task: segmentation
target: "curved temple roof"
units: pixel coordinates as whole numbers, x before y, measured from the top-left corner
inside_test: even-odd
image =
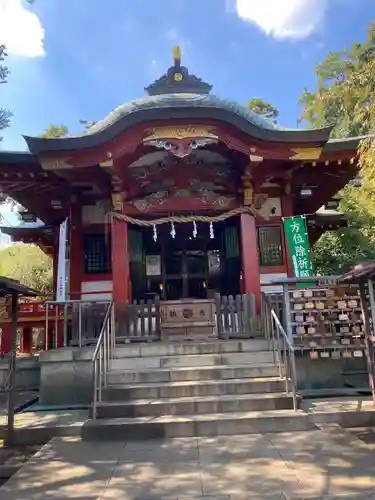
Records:
[[[310,130],[282,129],[269,120],[260,116],[246,107],[232,101],[220,98],[210,94],[178,93],[151,96],[136,99],[120,106],[110,113],[105,119],[98,122],[83,134],[71,137],[55,139],[46,139],[26,136],[24,137],[31,152],[37,154],[49,151],[58,151],[92,147],[113,139],[124,131],[133,126],[148,121],[166,119],[200,119],[215,120],[227,123],[258,139],[278,142],[313,143],[325,143],[329,138],[332,127]]]
[[[332,127],[313,130],[302,130],[282,129],[266,118],[260,116],[246,107],[232,101],[220,98],[210,94],[212,86],[194,75],[190,74],[187,68],[181,65],[181,50],[177,45],[173,50],[174,63],[165,74],[144,89],[150,94],[144,98],[136,99],[120,106],[110,113],[105,119],[98,122],[88,130],[77,136],[55,139],[47,139],[32,137],[25,137],[29,150],[35,154],[54,151],[63,151],[88,148],[99,145],[111,140],[131,127],[147,121],[175,119],[202,119],[213,120],[229,124],[258,139],[275,142],[318,143],[323,144],[328,141]]]
[[[179,47],[173,47],[173,54],[174,64],[158,79],[145,88],[149,96],[137,99],[121,105],[114,110],[105,118],[97,123],[84,133],[69,137],[50,139],[35,137],[24,136],[30,151],[34,155],[56,151],[69,151],[94,147],[114,139],[123,132],[132,127],[149,121],[174,119],[179,120],[211,120],[228,124],[259,140],[274,142],[285,143],[322,145],[326,152],[347,149],[356,149],[360,138],[351,138],[342,141],[328,140],[333,127],[328,127],[320,129],[287,129],[278,126],[270,120],[257,114],[246,107],[233,101],[220,98],[210,93],[212,86],[194,75],[190,74],[187,68],[181,65],[181,51]]]

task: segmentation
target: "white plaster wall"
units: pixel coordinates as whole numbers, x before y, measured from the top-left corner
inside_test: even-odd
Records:
[[[262,287],[262,284],[269,283],[274,280],[276,279],[285,278],[287,277],[287,273],[275,273],[273,274],[269,273],[265,273],[260,275],[261,290],[267,293],[273,293],[282,292],[282,286],[279,285],[265,286]]]
[[[281,199],[278,197],[269,197],[265,202],[260,210],[260,212],[263,216],[268,217],[281,217],[282,215]],[[275,213],[271,213],[273,208],[275,208]]]
[[[89,300],[112,300],[112,295],[113,285],[112,281],[90,281],[86,282],[84,280],[81,284],[81,292],[85,294],[82,295],[82,299]],[[91,292],[103,292],[101,293],[89,293]]]

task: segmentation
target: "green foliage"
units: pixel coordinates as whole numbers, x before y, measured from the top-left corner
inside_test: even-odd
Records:
[[[0,83],[2,84],[7,82],[7,78],[9,74],[9,70],[8,67],[3,64],[0,64]],[[3,63],[7,54],[5,45],[0,45],[0,62]]]
[[[0,45],[0,84],[4,84],[7,82],[7,78],[9,74],[9,68],[3,64],[2,64],[7,56],[6,48],[4,45]],[[8,110],[0,108],[0,131],[10,126],[10,118],[12,117],[12,113]],[[0,141],[3,139],[0,135]]]
[[[350,48],[328,54],[327,58],[316,67],[317,87],[313,93],[305,89],[299,102],[304,107],[300,121],[306,121],[312,128],[334,125],[332,137],[345,137],[366,135],[375,132],[375,110],[373,98],[375,94],[375,22],[373,22],[368,31],[366,40],[362,43],[355,43]],[[348,216],[350,227],[336,232],[327,232],[318,240],[313,249],[314,260],[318,271],[323,274],[335,274],[347,271],[352,265],[362,260],[375,258],[375,182],[374,145],[370,140],[362,144],[359,153],[362,181],[362,187],[356,188],[349,185],[340,193],[342,197],[340,209]]]
[[[316,73],[318,81],[316,91],[310,92],[305,88],[299,101],[303,108],[302,115],[300,121],[308,122],[313,128],[331,125],[335,125],[333,132],[333,137],[344,137],[357,136],[368,133],[373,127],[373,118],[370,105],[375,89],[374,59],[375,53],[375,22],[373,22],[368,31],[366,41],[362,43],[354,43],[350,48],[335,52],[330,52],[324,61],[316,66]]]
[[[328,231],[323,234],[313,248],[313,261],[318,273],[325,275],[340,274],[349,270],[352,266],[361,261],[375,259],[375,218],[366,208],[365,204],[358,204],[358,199],[356,189],[346,186],[342,192],[343,198],[340,204],[340,208],[347,216],[349,223],[349,227],[340,229],[336,231]]]
[[[279,112],[273,105],[266,101],[260,98],[253,98],[248,104],[248,108],[254,112],[264,117],[269,119],[274,120],[279,116]]]
[[[54,138],[67,137],[69,134],[68,126],[67,128],[65,125],[60,125],[50,124],[48,128],[39,136],[42,138]],[[79,120],[79,124],[84,126],[84,128],[86,131],[90,129],[96,122],[97,121],[91,120],[92,121],[86,120]]]
[[[33,288],[44,293],[51,292],[53,287],[53,282],[52,261],[40,248],[35,245],[29,245],[18,243],[4,249],[0,250],[0,275],[8,277],[19,281],[25,285]]]
[[[50,124],[48,128],[44,131],[45,132],[39,136],[42,138],[58,138],[67,136],[69,132],[68,133],[68,128],[64,125],[58,125]]]

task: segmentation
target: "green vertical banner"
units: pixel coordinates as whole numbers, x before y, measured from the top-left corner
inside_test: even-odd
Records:
[[[284,228],[289,252],[293,267],[294,276],[298,278],[303,277],[308,277],[313,275],[313,271],[310,248],[307,229],[306,218],[303,216],[297,216],[295,217],[283,219]]]

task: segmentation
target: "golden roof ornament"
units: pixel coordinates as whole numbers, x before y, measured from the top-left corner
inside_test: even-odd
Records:
[[[173,45],[172,51],[173,57],[175,64],[175,65],[179,65],[181,61],[181,47],[178,45],[174,46]]]
[[[167,94],[209,94],[212,86],[204,82],[199,78],[189,73],[188,69],[181,64],[181,48],[178,44],[172,47],[172,53],[174,62],[172,67],[168,68],[167,72],[147,87],[145,89],[149,96],[153,96]]]

